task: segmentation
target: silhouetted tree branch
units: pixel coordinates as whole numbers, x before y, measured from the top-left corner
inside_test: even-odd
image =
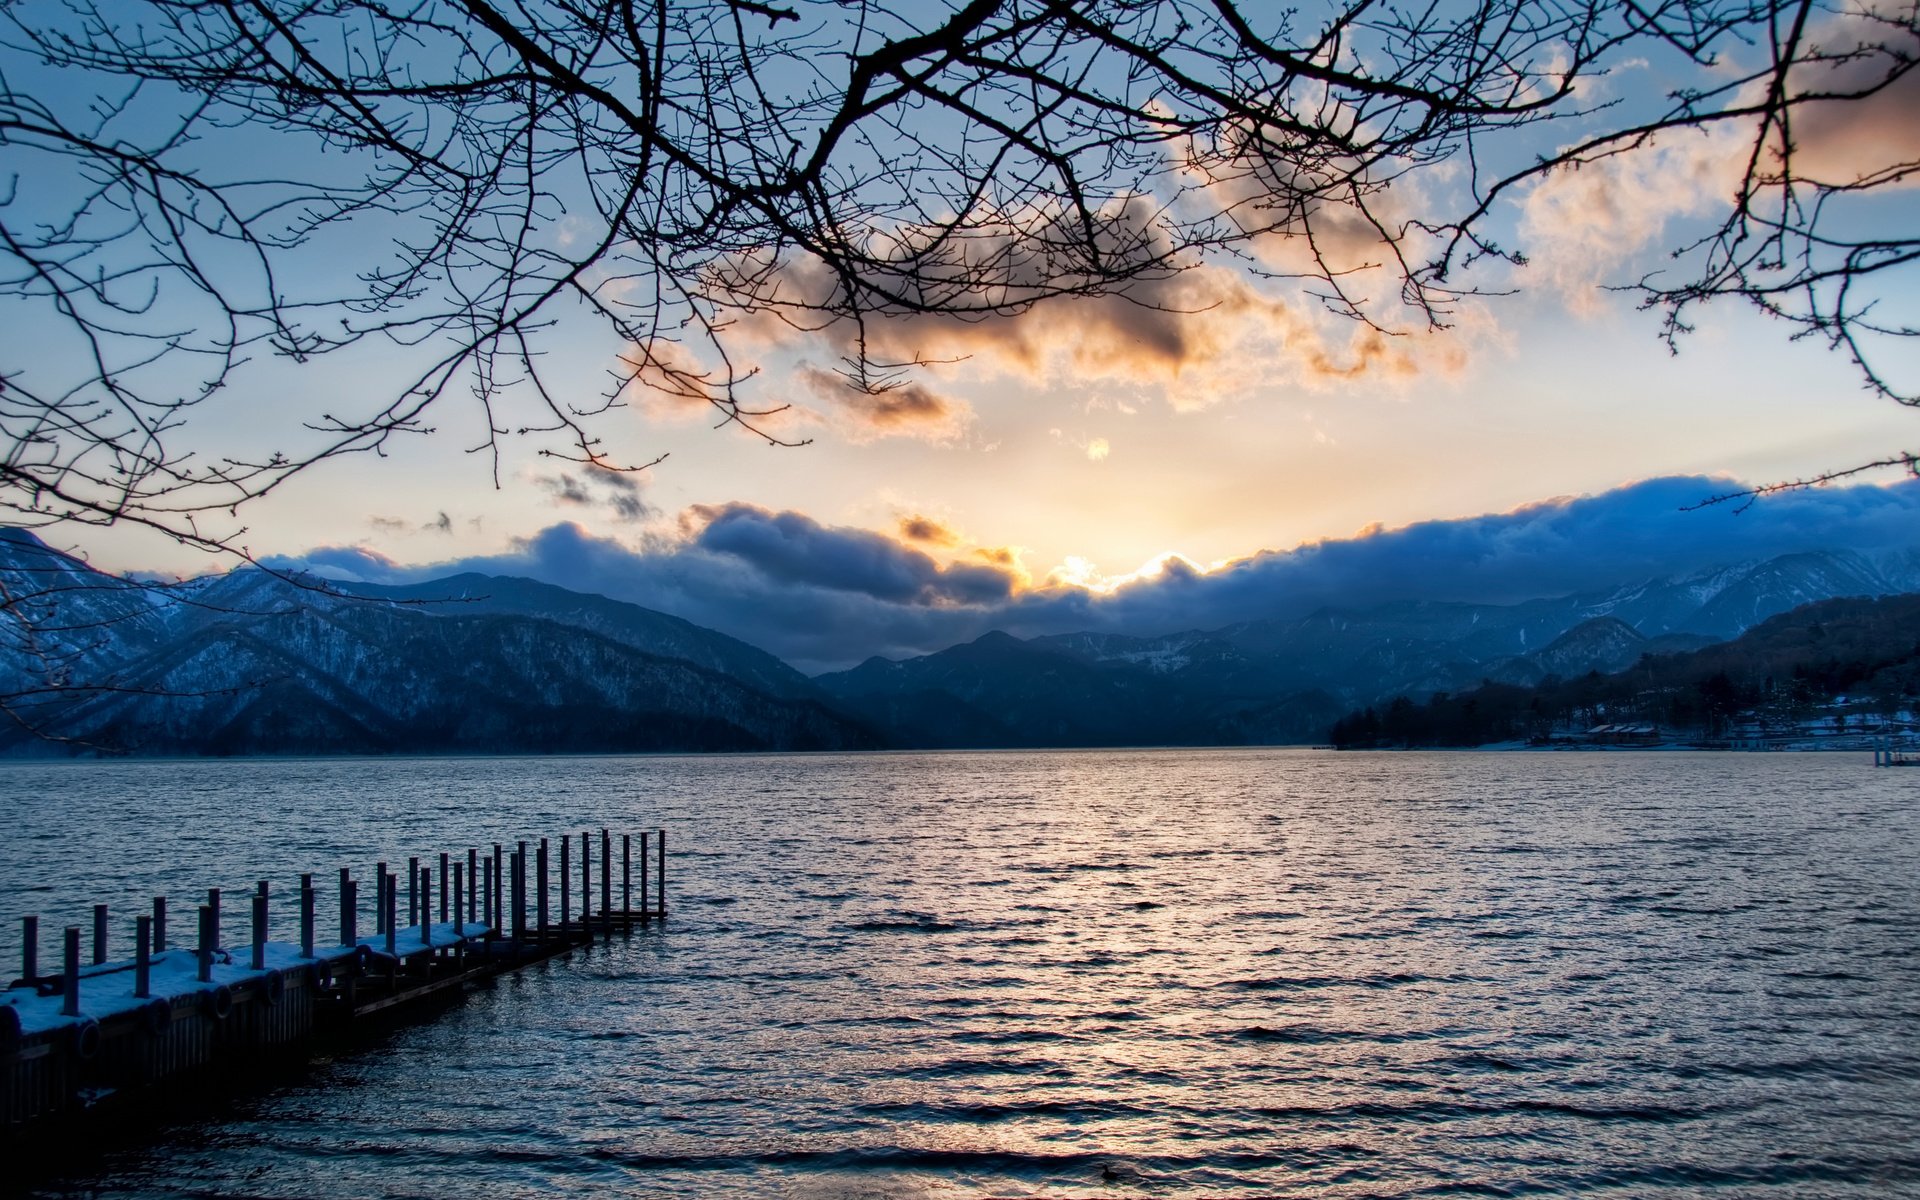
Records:
[[[1677,340],[1703,302],[1737,297],[1850,355],[1870,388],[1906,405],[1920,398],[1886,374],[1884,349],[1915,337],[1915,323],[1891,311],[1920,247],[1905,192],[1920,165],[1909,136],[1859,159],[1848,114],[1910,113],[1920,27],[1915,5],[1696,0],[1628,4],[1491,0],[1405,9],[1359,0],[1300,10],[1222,0],[963,0],[907,7],[864,0],[524,0],[11,0],[0,12],[0,311],[11,332],[0,354],[0,502],[18,524],[139,522],[210,550],[237,545],[231,512],[317,463],[465,419],[497,465],[503,438],[530,438],[543,454],[615,470],[638,466],[604,444],[598,418],[644,388],[711,405],[718,419],[780,444],[779,399],[758,399],[737,343],[742,320],[772,316],[797,329],[851,329],[845,375],[868,392],[897,387],[905,364],[869,347],[869,323],[921,313],[981,320],[1067,297],[1118,294],[1152,306],[1156,285],[1214,257],[1299,280],[1333,312],[1384,330],[1447,326],[1463,296],[1512,286],[1496,264],[1524,265],[1501,203],[1556,178],[1697,137],[1726,143],[1730,173],[1708,182],[1724,215],[1634,288]],[[376,395],[343,394],[254,450],[195,425],[267,361],[347,360],[394,382]],[[603,393],[587,399],[556,383],[543,357],[577,313],[625,347]],[[1608,91],[1640,60],[1679,82],[1663,97]],[[1394,280],[1402,315],[1383,312],[1375,280]]]

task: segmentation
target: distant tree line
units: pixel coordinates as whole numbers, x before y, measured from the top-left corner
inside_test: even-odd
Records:
[[[1551,676],[1533,688],[1486,681],[1479,688],[1459,693],[1437,692],[1422,703],[1403,695],[1382,706],[1354,711],[1333,724],[1329,740],[1338,748],[1447,747],[1547,738],[1557,731],[1584,730],[1600,724],[1645,723],[1709,738],[1722,737],[1743,713],[1767,723],[1786,723],[1816,714],[1844,695],[1865,712],[1890,713],[1920,708],[1920,595],[1822,601],[1770,619],[1735,640],[1688,653],[1643,656],[1633,667],[1610,676],[1592,672],[1572,680]]]

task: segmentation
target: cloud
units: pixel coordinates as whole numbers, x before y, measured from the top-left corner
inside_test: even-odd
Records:
[[[951,441],[963,434],[972,416],[971,407],[961,400],[938,393],[921,380],[892,381],[876,390],[858,388],[843,375],[803,363],[795,372],[796,379],[812,396],[823,402],[839,428],[851,441],[862,442],[888,436],[909,436],[937,442]]]
[[[1078,578],[1112,590],[1076,585],[1067,572],[1034,586],[1013,547],[984,548],[944,566],[923,552],[879,532],[824,524],[807,515],[736,504],[697,507],[684,513],[678,533],[627,542],[593,535],[573,523],[556,524],[496,555],[407,567],[361,547],[329,547],[269,565],[310,568],[330,579],[415,582],[464,571],[526,576],[663,610],[763,647],[808,671],[842,667],[876,654],[893,658],[928,653],[999,628],[1020,636],[1087,630],[1153,635],[1265,618],[1295,619],[1325,607],[1355,609],[1408,600],[1503,603],[1586,591],[1794,552],[1829,549],[1886,550],[1920,545],[1920,482],[1817,489],[1772,497],[1741,513],[1726,505],[1688,513],[1680,509],[1727,488],[1727,480],[1683,476],[1643,481],[1596,495],[1545,500],[1509,512],[1431,521],[1261,552],[1207,572],[1176,556],[1162,556],[1149,570],[1108,579],[1089,563]]]
[[[1085,451],[1087,457],[1090,461],[1097,462],[1103,461],[1109,457],[1111,448],[1106,438],[1094,438],[1088,444]]]
[[[1603,304],[1599,285],[1621,282],[1620,274],[1643,257],[1673,221],[1727,212],[1752,160],[1758,124],[1744,119],[1670,131],[1636,147],[1590,163],[1557,169],[1529,191],[1522,202],[1522,240],[1537,271],[1580,312]],[[1920,50],[1909,8],[1904,16],[1877,15],[1871,9],[1826,17],[1810,34],[1799,65],[1789,73],[1792,172],[1798,180],[1843,187],[1861,183],[1912,186],[1920,177],[1920,71],[1911,67]],[[1788,145],[1774,132],[1757,164],[1761,212],[1780,199],[1778,181]],[[1759,75],[1728,99],[1732,107],[1757,103],[1772,78]]]
[[[961,540],[956,532],[932,518],[917,514],[900,518],[898,527],[902,537],[911,542],[918,542],[943,547],[953,547]]]
[[[1920,52],[1912,7],[1900,13],[1869,9],[1834,17],[1811,38],[1819,61],[1794,72],[1789,83],[1797,91],[1854,98],[1816,101],[1800,106],[1793,115],[1794,168],[1799,175],[1830,185],[1897,179],[1906,187],[1920,180],[1920,71],[1913,65]]]
[[[578,472],[562,471],[549,475],[534,475],[531,480],[536,486],[547,492],[556,506],[602,509],[615,520],[625,523],[638,522],[654,511],[642,500],[640,480],[634,473],[607,469],[588,463]],[[446,522],[446,514],[441,513],[441,521]]]
[[[730,555],[754,566],[763,575],[774,582],[854,592],[895,603],[915,605],[971,605],[1003,600],[1012,595],[1014,582],[1008,571],[964,562],[942,567],[928,555],[878,533],[857,529],[828,527],[801,513],[771,511],[735,502],[724,506],[697,506],[689,511],[698,528],[690,543],[696,549]]]
[[[734,265],[734,299],[747,310],[729,329],[739,342],[764,350],[795,349],[840,361],[915,364],[913,380],[941,379],[963,361],[971,379],[986,372],[1038,385],[1100,385],[1120,389],[1154,388],[1175,409],[1193,410],[1277,386],[1327,387],[1362,378],[1405,382],[1430,372],[1456,373],[1464,367],[1472,334],[1486,330],[1483,315],[1462,306],[1452,331],[1429,330],[1425,315],[1400,308],[1400,278],[1384,269],[1379,227],[1354,214],[1318,216],[1315,248],[1367,311],[1400,334],[1331,314],[1296,288],[1281,296],[1232,267],[1185,260],[1174,252],[1156,213],[1134,204],[1100,214],[1109,261],[1139,265],[1139,276],[1117,284],[1079,278],[1047,248],[1079,242],[1077,230],[1050,241],[1043,227],[1017,237],[1006,231],[972,231],[933,248],[902,246],[897,271],[886,261],[873,268],[883,302],[868,295],[862,321],[837,316],[847,285],[842,278],[807,258]],[[816,368],[803,385],[832,409],[846,406],[844,383]],[[1282,231],[1259,239],[1263,266],[1280,261],[1281,249],[1307,240]],[[1350,268],[1330,247],[1350,243],[1373,264]],[[951,408],[955,402],[936,392],[923,403]],[[1045,295],[1048,286],[1086,289],[1069,295]],[[882,407],[880,430],[897,414]]]

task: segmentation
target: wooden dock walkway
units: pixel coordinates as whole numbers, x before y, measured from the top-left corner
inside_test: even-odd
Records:
[[[297,940],[272,939],[272,891],[264,879],[248,897],[247,941],[236,946],[223,940],[223,899],[216,888],[199,907],[192,945],[178,946],[169,939],[167,897],[134,920],[132,958],[110,957],[108,906],[94,905],[91,953],[82,961],[82,927],[64,928],[57,973],[40,970],[38,917],[23,918],[22,974],[0,993],[0,1131],[18,1132],[47,1118],[70,1117],[246,1066],[264,1051],[296,1049],[320,1034],[378,1014],[402,1014],[415,1005],[623,930],[666,918],[667,834],[661,829],[634,836],[603,831],[558,838],[557,854],[548,839],[407,862],[404,877],[381,862],[373,870],[372,932],[362,935],[359,881],[342,868],[337,883],[337,937],[322,939],[317,930],[320,902],[313,875],[303,875],[295,900]]]

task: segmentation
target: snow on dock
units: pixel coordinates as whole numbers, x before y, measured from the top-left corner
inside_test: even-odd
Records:
[[[108,906],[93,906],[91,961],[82,962],[82,927],[67,926],[58,945],[57,971],[42,971],[38,917],[23,919],[21,975],[0,992],[0,1130],[17,1130],[49,1117],[79,1115],[110,1101],[249,1066],[263,1050],[299,1047],[321,1030],[407,1006],[666,915],[666,832],[640,833],[638,907],[634,907],[634,836],[614,837],[601,829],[597,855],[589,832],[578,835],[577,900],[571,835],[559,838],[557,865],[549,839],[457,855],[408,859],[404,878],[383,862],[375,867],[371,933],[362,935],[359,880],[340,870],[331,940],[318,935],[319,896],[311,875],[303,875],[294,899],[298,941],[271,939],[272,894],[267,880],[248,895],[247,941],[232,945],[222,938],[223,902],[219,889],[209,890],[190,946],[169,942],[167,896],[134,920],[133,958],[110,961]]]

